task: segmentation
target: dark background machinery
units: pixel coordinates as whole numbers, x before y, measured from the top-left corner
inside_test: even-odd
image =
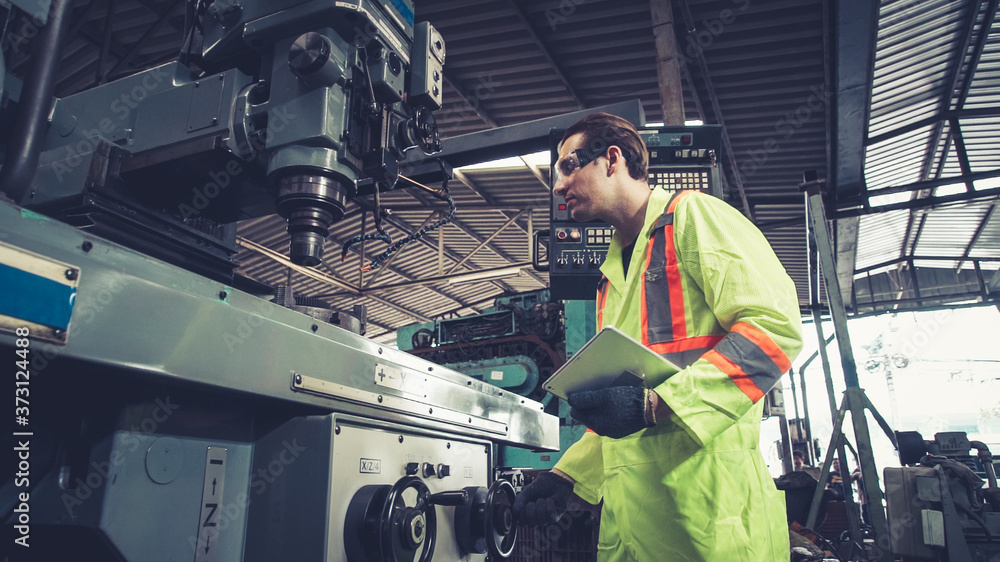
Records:
[[[34,46],[31,71],[3,111],[5,159],[0,174],[0,351],[18,359],[12,382],[19,401],[14,439],[4,441],[19,468],[0,484],[5,546],[36,560],[361,561],[497,560],[508,557],[516,540],[511,511],[515,488],[494,473],[500,443],[551,451],[558,449],[558,424],[539,403],[366,339],[364,308],[337,311],[284,285],[276,289],[236,276],[236,220],[278,212],[288,224],[290,265],[306,268],[320,265],[329,228],[366,197],[378,210],[381,195],[401,186],[399,163],[411,151],[433,153],[441,148],[431,110],[441,107],[445,41],[428,22],[414,23],[411,1],[187,2],[184,44],[179,59],[51,102],[59,43],[68,19],[69,2],[55,0]],[[33,15],[15,11],[18,22]]]
[[[892,550],[906,562],[924,561],[966,561],[993,560],[1000,557],[1000,497],[993,455],[985,443],[970,440],[964,432],[948,432],[935,434],[933,440],[926,440],[917,432],[898,432],[900,468],[889,467],[884,470],[888,516],[894,532]]]

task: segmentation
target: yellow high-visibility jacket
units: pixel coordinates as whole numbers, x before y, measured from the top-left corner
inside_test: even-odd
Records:
[[[790,556],[783,496],[777,491],[758,447],[764,395],[776,384],[801,349],[800,312],[795,287],[763,235],[750,221],[723,201],[696,191],[673,194],[656,188],[650,195],[643,228],[633,250],[627,278],[623,273],[622,240],[613,237],[598,293],[598,325],[614,325],[683,368],[665,381],[651,381],[651,387],[673,410],[670,419],[621,439],[602,437],[589,431],[567,451],[555,467],[577,480],[574,491],[589,503],[603,502],[598,550],[600,561],[638,561],[785,562]]]

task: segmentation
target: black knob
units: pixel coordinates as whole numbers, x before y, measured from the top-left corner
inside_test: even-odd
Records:
[[[406,463],[405,472],[407,476],[411,476],[415,475],[419,472],[420,468],[419,463],[415,462]]]
[[[437,464],[437,475],[440,479],[446,477],[450,475],[450,466],[445,464]]]
[[[299,36],[289,49],[288,58],[289,65],[293,71],[300,75],[313,73],[322,68],[329,58],[331,50],[329,39],[317,32],[309,32]]]
[[[435,468],[434,464],[425,462],[422,466],[422,476],[425,478],[435,475]]]

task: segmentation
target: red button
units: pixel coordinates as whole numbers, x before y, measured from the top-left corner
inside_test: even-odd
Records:
[[[681,140],[682,144],[688,144],[690,143],[692,139],[691,135],[682,135]]]
[[[565,210],[566,210],[567,206],[565,203],[562,203],[558,205],[558,210],[562,211]]]

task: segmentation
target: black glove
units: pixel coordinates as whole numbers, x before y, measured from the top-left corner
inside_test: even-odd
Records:
[[[571,407],[570,416],[600,435],[615,438],[621,438],[653,425],[648,419],[647,412],[648,399],[647,394],[648,390],[641,386],[613,386],[602,389],[576,392],[568,395],[568,402]]]
[[[573,484],[567,479],[550,471],[540,474],[518,494],[513,505],[514,516],[519,521],[530,526],[539,526],[556,521],[567,511],[567,499],[573,491]]]

